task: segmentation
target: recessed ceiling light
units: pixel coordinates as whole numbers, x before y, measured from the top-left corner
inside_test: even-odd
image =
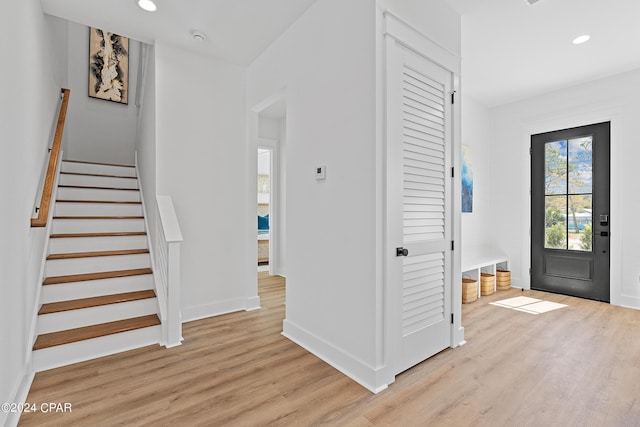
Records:
[[[140,8],[144,10],[149,12],[153,12],[157,10],[157,6],[156,5],[152,0],[138,0],[137,3]]]
[[[573,44],[581,44],[587,42],[590,38],[590,36],[585,34],[575,38],[573,41]]]

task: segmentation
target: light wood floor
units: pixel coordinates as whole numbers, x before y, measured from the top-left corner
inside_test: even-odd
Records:
[[[184,324],[184,345],[170,350],[154,346],[36,374],[28,402],[72,402],[71,414],[23,414],[21,426],[75,425],[88,426],[142,425],[217,426],[283,425],[388,426],[503,426],[640,426],[640,312],[602,303],[533,291],[507,290],[462,307],[467,344],[459,348],[446,350],[404,373],[386,390],[375,396],[311,354],[280,335],[284,311],[284,283],[280,278],[260,275],[261,310],[235,313]],[[565,308],[537,316],[489,305],[489,301],[523,295],[569,304]]]

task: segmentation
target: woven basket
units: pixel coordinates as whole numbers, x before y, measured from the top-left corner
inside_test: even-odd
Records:
[[[473,302],[477,300],[478,296],[478,284],[477,280],[462,277],[462,303],[465,304]]]
[[[496,275],[496,287],[498,291],[510,290],[511,286],[511,272],[504,270],[497,270]]]
[[[495,275],[487,273],[481,272],[481,295],[484,296],[494,294]]]

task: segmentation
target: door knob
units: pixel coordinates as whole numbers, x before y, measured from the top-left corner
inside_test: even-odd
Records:
[[[408,249],[402,247],[398,247],[397,249],[396,247],[396,256],[400,257],[401,256],[408,256]]]

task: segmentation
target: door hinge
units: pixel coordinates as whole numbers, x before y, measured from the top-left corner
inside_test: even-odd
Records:
[[[532,152],[532,147],[530,147],[529,149],[529,153],[531,156]]]
[[[454,242],[452,239],[451,244],[451,250],[454,251]]]
[[[455,102],[455,95],[456,91],[452,91],[451,94],[451,104],[454,104]]]
[[[451,313],[451,324],[454,324],[454,313]]]
[[[529,275],[533,274],[532,273],[532,269],[530,267],[529,269]]]
[[[451,169],[451,176],[452,178],[455,177],[455,169],[453,166]]]

